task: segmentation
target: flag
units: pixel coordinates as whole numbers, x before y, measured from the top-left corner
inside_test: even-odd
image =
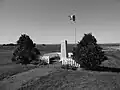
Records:
[[[75,23],[76,17],[75,15],[71,15],[67,16],[70,17],[70,20]]]

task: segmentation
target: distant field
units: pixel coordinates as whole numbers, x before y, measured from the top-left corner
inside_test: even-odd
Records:
[[[0,50],[0,65],[7,64],[11,63],[12,51],[4,50]]]
[[[15,48],[14,46],[1,46],[0,44],[0,65],[8,64],[12,62],[11,61],[12,54]],[[60,44],[44,44],[46,45],[41,44],[37,44],[36,47],[40,50],[41,54],[49,53],[54,52],[60,52],[60,48],[61,48]],[[119,46],[119,44],[100,44],[100,46],[104,48],[104,47],[113,46]],[[73,44],[68,44],[67,46],[68,52],[71,52],[73,47],[76,45]],[[119,56],[118,54],[117,56]]]
[[[6,47],[0,47],[0,73],[1,71],[0,76],[0,80],[1,80],[6,77],[8,77],[15,74],[26,71],[30,69],[35,68],[34,66],[31,66],[27,68],[28,67],[23,67],[20,65],[18,65],[12,64],[11,60],[12,54],[14,50],[15,47],[10,47],[6,46],[8,47],[4,46]],[[120,51],[114,51],[116,52],[110,51],[111,52],[106,52],[106,54],[109,58],[110,59],[102,63],[103,66],[109,67],[120,68]],[[57,45],[37,45],[37,48],[40,50],[41,54],[55,52],[60,52],[60,44],[55,44]],[[68,52],[71,52],[74,45],[75,44],[69,44],[68,47]],[[43,87],[47,85],[43,85],[42,89],[43,88],[44,88],[46,87]],[[106,46],[101,46],[104,47],[108,47]],[[62,82],[57,82],[60,83]],[[39,88],[41,87],[40,85]],[[56,83],[56,80],[55,81]]]

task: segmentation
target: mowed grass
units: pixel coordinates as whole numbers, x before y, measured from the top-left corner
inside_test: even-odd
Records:
[[[16,64],[11,64],[9,65],[5,65],[1,67],[0,68],[0,80],[3,80],[4,78],[8,78],[13,75],[23,72],[36,68],[38,67],[34,65],[27,65],[27,66]]]
[[[32,69],[37,67],[33,65],[30,65],[26,66],[13,63],[12,62],[11,60],[13,51],[14,51],[14,47],[10,47],[6,46],[4,47],[0,47],[0,80],[4,80],[3,79],[16,74],[19,73]]]
[[[3,79],[16,74],[27,71],[31,69],[33,69],[37,67],[34,65],[28,65],[26,66],[13,63],[12,64],[12,60],[11,62],[12,55],[14,48],[10,49],[12,48],[5,47],[4,48],[0,48],[0,80],[4,80]]]
[[[78,90],[82,89],[93,90],[110,90],[111,87],[112,89],[113,90],[120,90],[119,85],[120,80],[119,79],[119,73],[108,72],[100,73],[102,72],[90,71],[74,71],[58,70],[58,72],[51,74],[47,76],[42,77],[38,80],[33,83],[33,85],[27,86],[27,88],[23,90],[30,90],[30,88],[35,88],[32,90],[37,90],[58,89],[66,90],[70,89]],[[12,63],[11,60],[13,49],[14,48],[10,48],[6,47],[7,48],[0,48],[0,80],[3,80],[5,78],[13,75],[19,73],[35,68],[35,66],[30,66],[26,67],[21,65],[15,64]],[[109,56],[109,60],[103,62],[103,66],[113,67],[118,68],[120,67],[120,60],[119,58],[120,52],[116,52],[112,53],[110,52],[108,56]],[[60,46],[55,45],[55,47],[51,45],[50,46],[46,45],[48,46],[38,46],[38,49],[43,53],[41,54],[47,53],[56,52],[60,51]],[[72,49],[72,47],[69,47],[69,51],[73,50]],[[114,87],[116,88],[113,88]]]
[[[120,72],[119,74],[120,70],[119,72],[105,71],[96,71],[86,70],[82,69],[77,71],[67,70],[58,69],[57,71],[46,76],[40,77],[35,82],[35,80],[31,82],[29,82],[25,85],[22,86],[21,90],[120,90]],[[108,59],[109,57],[109,60],[104,61],[101,66],[114,68],[118,68],[119,70],[120,66],[120,59],[116,58],[112,56],[114,54],[110,52],[111,53],[111,57],[109,53]],[[118,54],[119,56],[120,52],[117,52],[117,56]]]
[[[6,50],[0,50],[0,67],[2,65],[6,65],[12,63],[11,59],[12,57],[12,51]]]
[[[34,83],[29,82],[29,83],[26,84],[28,85],[24,85],[21,90],[120,90],[120,74],[116,73],[101,72],[85,71],[84,70],[78,71],[70,71],[64,70],[60,70],[56,72],[48,75],[46,76],[41,77],[36,81],[34,81]]]
[[[119,69],[119,71],[114,72],[110,71],[101,71],[81,70],[75,71],[63,70],[61,69],[57,70],[57,72],[52,73],[46,76],[40,77],[36,81],[34,80],[31,82],[29,82],[22,86],[22,90],[120,90],[120,60],[119,55],[120,55],[120,51],[115,52],[111,51],[113,52],[107,52],[106,56],[107,55],[109,59],[105,61],[100,65],[106,67],[107,67],[115,69]]]
[[[19,73],[32,69],[37,67],[33,65],[34,66],[27,65],[29,66],[25,66],[17,64],[12,63],[11,59],[12,57],[13,52],[15,48],[16,47],[8,46],[0,46],[0,80],[4,80],[3,79],[16,74]],[[43,45],[38,45],[37,47],[40,51],[42,55],[46,53],[54,52],[58,50],[58,47],[57,49],[55,44],[55,46],[53,45],[48,45],[45,47],[41,46]]]

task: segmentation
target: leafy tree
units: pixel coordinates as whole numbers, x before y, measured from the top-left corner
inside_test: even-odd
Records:
[[[17,42],[17,45],[15,50],[14,51],[12,59],[13,62],[16,61],[16,63],[28,64],[32,61],[34,60],[38,60],[37,56],[41,54],[40,53],[38,49],[34,47],[37,45],[34,43],[33,42],[28,35],[24,34],[22,34]]]
[[[97,44],[97,41],[95,37],[91,35],[93,34],[91,33],[87,33],[89,34],[84,34],[84,36],[80,42],[78,42],[77,46],[73,48],[73,59],[78,63],[82,66],[81,67],[88,69],[92,69],[97,67],[97,66],[101,64],[101,62],[107,59],[107,58],[104,54],[104,52],[103,52],[101,47]]]

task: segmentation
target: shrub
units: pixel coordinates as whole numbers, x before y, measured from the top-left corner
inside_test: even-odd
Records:
[[[106,60],[107,58],[102,50],[102,49],[97,43],[97,41],[95,37],[91,35],[93,34],[89,33],[88,34],[84,34],[84,36],[80,42],[78,42],[77,46],[73,48],[73,59],[78,63],[82,66],[81,67],[88,69],[95,68],[99,65],[100,65],[102,61]]]
[[[43,60],[40,60],[39,65],[48,65],[48,63]]]
[[[38,49],[34,47],[36,46],[35,45],[28,35],[24,34],[23,35],[22,34],[17,42],[17,44],[16,48],[13,53],[12,61],[17,63],[28,64],[33,61],[33,60],[38,61],[38,55],[40,55],[40,53]]]
[[[60,60],[60,56],[53,56],[55,57],[51,57],[50,60],[50,64],[52,64],[56,62],[56,60]]]
[[[29,63],[36,65],[40,64],[39,63],[39,61],[32,61]]]

